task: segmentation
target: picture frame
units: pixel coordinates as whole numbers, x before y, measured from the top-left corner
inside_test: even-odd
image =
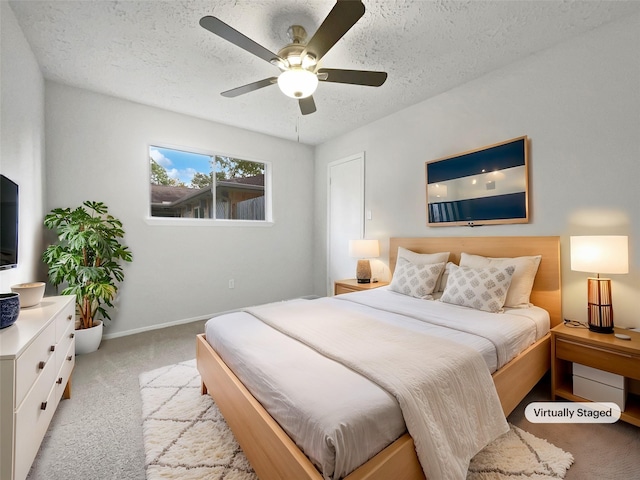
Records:
[[[529,209],[528,205],[529,189],[528,171],[529,159],[529,140],[526,135],[458,154],[425,162],[425,171],[427,214],[427,226],[468,226],[525,223],[529,223]]]

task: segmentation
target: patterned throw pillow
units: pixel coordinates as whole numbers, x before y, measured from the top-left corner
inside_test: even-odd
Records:
[[[389,288],[393,291],[414,297],[424,299],[432,299],[431,294],[437,285],[440,275],[444,269],[445,263],[429,264],[415,264],[408,261],[407,259],[400,257],[397,262],[392,281]]]
[[[515,266],[479,268],[462,267],[451,265],[451,269],[444,292],[441,298],[442,302],[463,306],[494,313],[501,312],[505,301],[515,267]]]
[[[397,257],[398,259],[403,258],[416,265],[431,264],[437,264],[443,262],[446,264],[450,256],[450,252],[441,252],[426,254],[417,253],[402,247],[398,247]],[[441,276],[439,281],[433,291],[436,292],[442,292],[445,285]]]

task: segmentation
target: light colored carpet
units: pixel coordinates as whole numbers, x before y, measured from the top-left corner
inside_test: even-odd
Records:
[[[200,394],[200,378],[195,365],[195,359],[142,373],[139,378],[143,415],[143,432],[148,480],[172,479],[189,480],[257,480],[243,453],[210,396]],[[562,479],[573,461],[573,456],[557,447],[512,425],[510,431],[489,445],[472,460],[467,480],[531,479],[535,480]]]

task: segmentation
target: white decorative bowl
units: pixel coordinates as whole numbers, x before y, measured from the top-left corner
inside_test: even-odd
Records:
[[[23,308],[34,306],[39,304],[43,297],[46,285],[45,282],[33,282],[29,283],[24,283],[11,286],[12,292],[20,294],[20,307]]]

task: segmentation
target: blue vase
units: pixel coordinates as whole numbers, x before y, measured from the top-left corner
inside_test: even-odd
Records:
[[[2,293],[0,296],[0,329],[6,328],[14,324],[18,318],[20,311],[20,301],[18,293]]]

